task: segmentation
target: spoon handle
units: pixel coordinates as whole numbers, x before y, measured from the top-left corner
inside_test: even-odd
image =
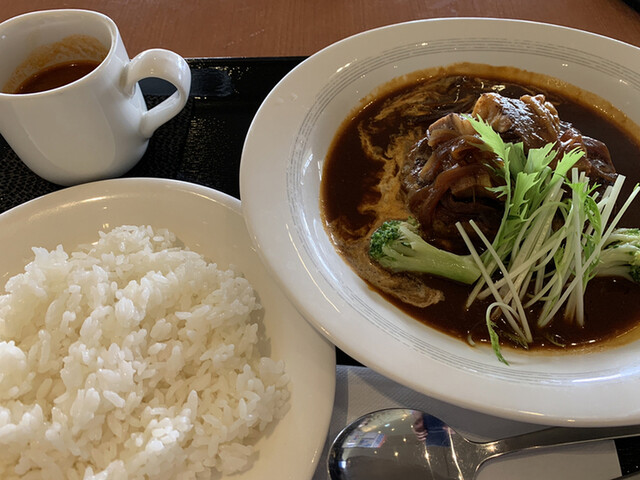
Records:
[[[609,427],[580,428],[554,427],[491,442],[482,445],[490,458],[509,453],[524,450],[553,446],[558,446],[629,437],[640,435],[640,424],[631,426]]]

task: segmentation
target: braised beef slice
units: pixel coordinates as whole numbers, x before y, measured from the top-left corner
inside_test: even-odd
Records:
[[[499,185],[502,181],[494,172],[500,161],[495,155],[479,148],[481,142],[469,121],[457,113],[451,113],[431,124],[425,137],[418,141],[411,151],[403,170],[403,188],[411,213],[420,221],[425,239],[436,246],[455,252],[467,250],[455,225],[458,221],[478,244],[477,236],[468,223],[472,219],[490,240],[495,236],[500,224],[504,208],[503,201],[488,189]],[[586,153],[576,165],[579,170],[586,172],[593,184],[608,185],[614,182],[616,174],[607,148],[602,142],[583,135],[569,123],[561,121],[555,108],[543,95],[525,95],[516,100],[493,93],[485,93],[478,98],[471,115],[485,119],[500,135],[505,142],[522,143],[526,151],[553,143],[560,154],[579,148]]]

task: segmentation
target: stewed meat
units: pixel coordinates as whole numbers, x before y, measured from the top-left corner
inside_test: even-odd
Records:
[[[494,173],[500,159],[479,147],[481,142],[469,121],[457,113],[451,113],[431,124],[426,135],[415,144],[404,167],[402,183],[409,210],[420,222],[426,239],[437,246],[453,251],[461,251],[465,249],[455,225],[459,221],[474,239],[475,235],[468,222],[472,219],[487,237],[492,238],[498,230],[504,208],[502,198],[498,198],[490,189],[503,181]],[[496,93],[485,93],[478,98],[471,114],[488,122],[506,142],[522,143],[526,151],[552,143],[559,154],[578,148],[586,153],[576,166],[590,177],[591,181],[605,186],[613,183],[616,174],[607,148],[602,142],[583,135],[572,125],[561,120],[555,107],[541,95],[524,95],[517,99],[508,98]]]

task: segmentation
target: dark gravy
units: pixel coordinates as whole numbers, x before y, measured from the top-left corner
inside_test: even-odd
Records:
[[[442,80],[428,78],[393,89],[372,99],[343,124],[336,136],[325,163],[321,188],[321,205],[328,232],[347,261],[352,262],[346,247],[364,232],[369,232],[376,219],[376,212],[362,206],[374,203],[380,198],[379,184],[384,164],[379,158],[374,159],[363,150],[360,134],[362,125],[374,125],[370,139],[376,150],[383,152],[389,147],[390,139],[400,131],[426,129],[432,122],[452,111],[469,112],[476,98],[483,92],[498,91],[505,96],[516,97],[529,93],[542,93],[555,104],[561,119],[572,123],[584,134],[605,142],[618,172],[626,176],[624,196],[628,195],[634,184],[640,180],[640,146],[637,140],[595,108],[568,92],[548,88],[534,87],[511,80],[486,76],[480,78],[462,75],[453,75]],[[581,328],[567,324],[560,316],[544,331],[536,331],[534,344],[530,348],[582,347],[614,339],[636,327],[640,320],[640,286],[619,278],[596,278],[589,283],[585,299],[585,326]],[[486,304],[477,301],[468,311],[464,306],[470,287],[447,280],[425,276],[421,278],[425,285],[443,291],[446,300],[425,308],[414,307],[381,292],[384,297],[411,316],[424,323],[455,337],[481,342],[489,342],[485,321]],[[380,122],[379,113],[426,82],[433,82],[437,98],[431,113],[396,112]],[[620,226],[640,226],[640,207],[631,207]]]

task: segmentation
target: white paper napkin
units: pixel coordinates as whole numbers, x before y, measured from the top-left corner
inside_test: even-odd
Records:
[[[423,410],[438,417],[472,440],[491,440],[532,431],[543,427],[501,419],[459,408],[418,393],[374,372],[367,368],[338,365],[337,371],[335,403],[328,437],[313,480],[327,480],[326,459],[329,446],[334,437],[349,423],[364,414],[379,409],[393,407],[405,407]],[[603,441],[580,445],[550,448],[527,454],[515,453],[487,463],[478,476],[478,480],[606,480],[614,478],[621,474],[616,451],[613,441]]]

